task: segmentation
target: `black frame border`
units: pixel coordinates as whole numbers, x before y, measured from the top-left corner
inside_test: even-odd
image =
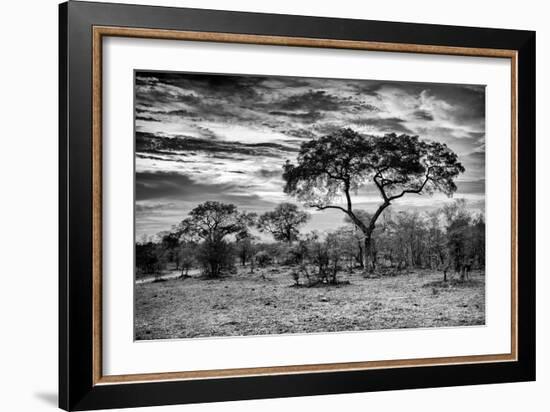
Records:
[[[480,28],[267,14],[69,1],[59,6],[59,406],[66,410],[84,410],[315,395],[525,381],[535,380],[535,61],[535,31]],[[517,51],[518,197],[517,237],[518,245],[518,361],[455,365],[411,367],[341,372],[330,372],[178,381],[93,385],[92,286],[92,31],[93,25],[280,36],[513,50]]]

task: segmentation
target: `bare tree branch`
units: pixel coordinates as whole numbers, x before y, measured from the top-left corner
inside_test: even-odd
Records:
[[[430,166],[427,171],[425,178],[425,179],[420,187],[416,189],[407,189],[403,190],[400,194],[393,196],[389,197],[388,201],[391,201],[402,197],[406,194],[419,194],[424,188],[427,183],[427,182],[431,180],[430,173],[430,172],[432,168]]]
[[[344,208],[339,206],[331,205],[324,205],[324,206],[312,204],[311,207],[315,207],[317,210],[334,209],[338,209],[342,211],[347,214],[349,212]]]

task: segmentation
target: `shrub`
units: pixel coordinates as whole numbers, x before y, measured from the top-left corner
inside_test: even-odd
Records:
[[[259,252],[255,255],[256,264],[257,263],[259,267],[264,267],[270,264],[273,260],[271,256],[265,250],[263,250]]]
[[[217,241],[212,241],[206,240],[199,245],[197,253],[197,259],[203,267],[205,273],[208,277],[215,278],[220,276],[225,271],[230,271],[234,265],[234,256],[233,249],[230,244],[223,240]]]

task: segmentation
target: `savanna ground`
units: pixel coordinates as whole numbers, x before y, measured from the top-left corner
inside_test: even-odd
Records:
[[[135,336],[136,340],[299,333],[371,330],[387,329],[468,326],[485,324],[485,279],[483,271],[472,271],[471,280],[460,282],[454,279],[443,283],[441,271],[419,270],[405,270],[388,275],[366,277],[359,271],[339,275],[340,285],[305,287],[296,287],[290,274],[292,267],[277,267],[257,268],[254,274],[250,274],[248,267],[239,267],[236,273],[219,279],[207,279],[197,274],[186,278],[174,278],[176,271],[159,281],[142,281],[135,284]]]

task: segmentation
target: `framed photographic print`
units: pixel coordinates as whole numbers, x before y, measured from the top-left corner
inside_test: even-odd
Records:
[[[70,2],[60,5],[60,408],[80,410],[535,380],[535,32],[523,31],[96,3]]]

